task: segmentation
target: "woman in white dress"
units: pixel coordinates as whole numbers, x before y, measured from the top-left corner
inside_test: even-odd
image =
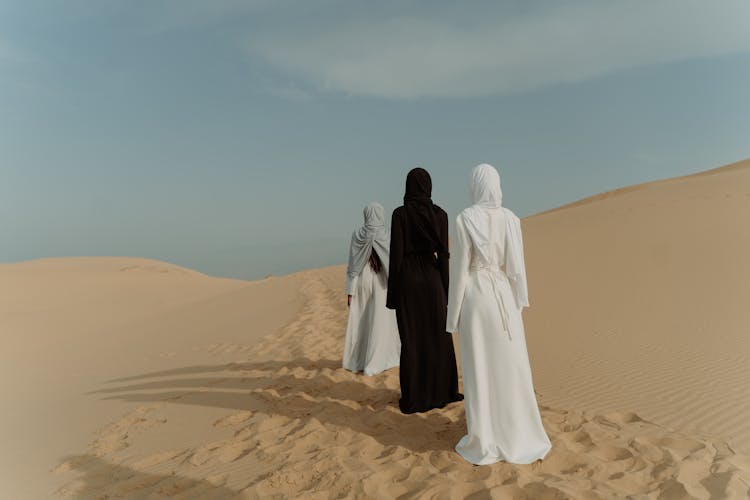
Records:
[[[353,232],[351,242],[345,290],[349,307],[349,312],[343,356],[343,368],[355,372],[363,371],[365,375],[373,375],[399,365],[401,348],[395,312],[386,308],[390,235],[384,224],[384,208],[378,203],[371,203],[364,208],[364,225]]]
[[[472,205],[460,213],[456,221],[457,248],[452,251],[452,284],[449,297],[447,324],[447,332],[458,332],[468,433],[456,444],[456,451],[470,463],[482,465],[503,461],[519,464],[527,464],[543,458],[550,450],[551,444],[543,427],[534,392],[521,311],[528,306],[528,298],[520,221],[514,213],[503,207],[499,174],[491,165],[483,164],[473,168],[471,182]]]

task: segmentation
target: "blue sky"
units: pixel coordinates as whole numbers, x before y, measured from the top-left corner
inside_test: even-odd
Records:
[[[0,262],[69,255],[126,255],[163,259],[216,275],[250,278],[345,261],[349,233],[359,223],[363,204],[378,199],[390,210],[400,203],[406,171],[418,164],[432,172],[436,199],[452,216],[466,205],[468,170],[480,162],[492,163],[501,171],[506,205],[525,216],[596,193],[634,183],[695,172],[750,157],[750,1],[669,0],[452,2],[445,1],[263,0],[38,1],[0,0]]]

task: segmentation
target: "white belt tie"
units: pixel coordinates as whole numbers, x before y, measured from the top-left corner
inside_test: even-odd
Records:
[[[471,265],[469,270],[477,271],[482,270],[487,271],[493,286],[493,290],[498,306],[504,330],[508,335],[510,341],[512,341],[509,325],[509,320],[507,314],[507,309],[505,306],[500,287],[499,281],[503,280],[507,282],[508,279],[501,267],[496,265],[482,264]]]

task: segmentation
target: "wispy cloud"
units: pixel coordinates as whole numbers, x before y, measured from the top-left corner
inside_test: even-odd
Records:
[[[284,100],[302,102],[310,101],[313,97],[311,93],[301,88],[293,86],[277,86],[273,87],[269,87],[269,93]]]
[[[216,23],[233,17],[264,12],[281,10],[292,7],[304,0],[155,0],[146,4],[145,13],[147,25],[150,31],[155,32],[171,31],[177,29],[188,29]]]
[[[430,15],[391,16],[369,19],[364,16],[349,20],[331,19],[327,23],[274,26],[274,30],[259,30],[248,38],[245,46],[250,56],[266,60],[283,73],[322,90],[394,99],[478,96],[518,92],[561,83],[577,82],[636,67],[731,53],[750,51],[750,0],[730,0],[709,3],[703,0],[619,0],[611,2],[584,2],[559,4],[545,10],[510,16],[488,11],[467,12],[467,3],[457,4],[464,10],[455,18],[442,10],[440,16]]]

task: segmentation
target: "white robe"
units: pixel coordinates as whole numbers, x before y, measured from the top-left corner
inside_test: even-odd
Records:
[[[396,319],[395,311],[386,308],[387,284],[387,275],[384,267],[376,274],[367,263],[357,277],[347,276],[346,293],[353,295],[349,311],[343,357],[343,368],[354,372],[363,371],[365,375],[374,375],[399,365],[401,348]]]
[[[456,446],[456,451],[470,463],[481,465],[503,461],[520,464],[530,463],[543,458],[552,447],[543,427],[534,392],[521,311],[528,303],[520,226],[520,221],[511,211],[501,207],[489,208],[473,205],[460,214],[456,221],[457,248],[452,249],[451,286],[448,305],[447,332],[459,332],[459,339],[468,432]],[[472,241],[471,233],[477,234],[478,245]]]

